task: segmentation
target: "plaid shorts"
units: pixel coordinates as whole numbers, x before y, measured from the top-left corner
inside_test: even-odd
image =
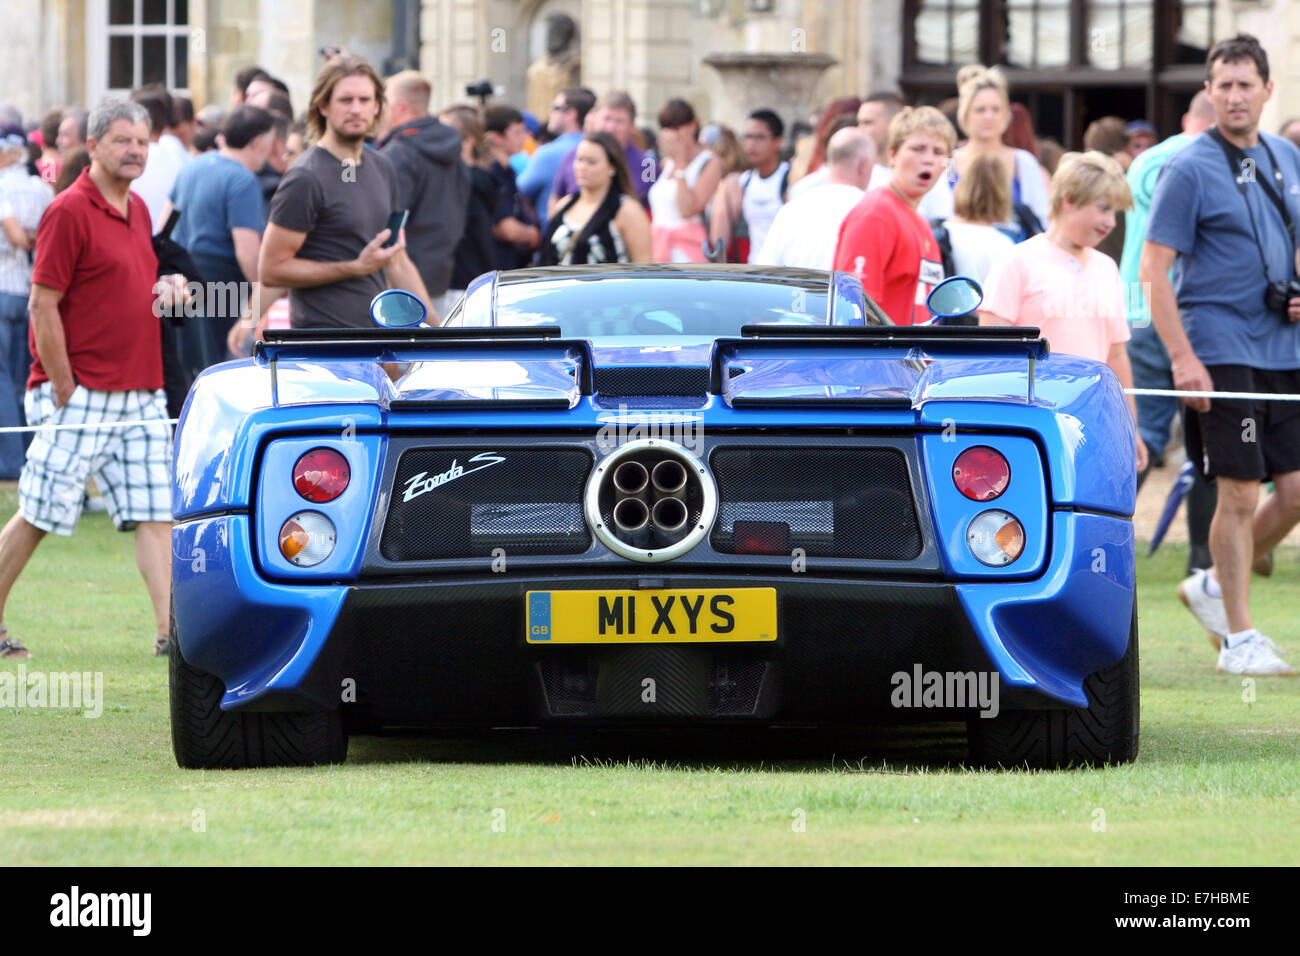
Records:
[[[117,428],[61,429],[42,428],[34,434],[19,481],[19,512],[30,524],[45,531],[71,536],[81,512],[87,476],[93,475],[104,496],[108,512],[119,531],[129,522],[171,522],[171,425],[161,424]],[[163,390],[99,391],[78,386],[63,408],[55,408],[52,384],[46,381],[25,394],[27,421],[34,426],[82,424],[168,419]]]

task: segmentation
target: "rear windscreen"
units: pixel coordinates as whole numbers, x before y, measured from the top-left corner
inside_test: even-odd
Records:
[[[497,291],[496,326],[559,325],[565,337],[670,336],[734,336],[749,324],[828,325],[828,299],[826,285],[702,278],[653,281],[604,277],[598,280],[563,280],[499,284]]]

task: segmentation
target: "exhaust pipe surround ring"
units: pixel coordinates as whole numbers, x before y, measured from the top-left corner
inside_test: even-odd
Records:
[[[595,537],[611,551],[631,560],[650,563],[666,561],[686,554],[706,538],[717,517],[718,501],[716,486],[704,463],[690,451],[677,443],[658,439],[642,439],[624,444],[598,462],[589,476],[584,495],[584,514]],[[674,509],[680,509],[681,523],[654,525],[652,506],[637,495],[625,493],[615,483],[614,477],[625,463],[633,463],[645,469],[649,494],[656,498],[654,507],[665,514],[660,521],[673,517]],[[661,472],[660,485],[671,488],[677,467],[681,470],[680,490],[676,494],[656,490],[652,476],[657,469]],[[646,509],[646,524],[644,533],[634,519],[640,512],[629,503],[634,501]],[[639,469],[631,469],[620,474],[619,485],[635,488],[636,482],[627,479]],[[661,469],[657,466],[667,463],[677,466]],[[613,520],[616,507],[619,511],[619,521]]]

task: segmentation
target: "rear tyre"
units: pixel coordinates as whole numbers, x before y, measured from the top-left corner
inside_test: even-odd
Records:
[[[225,690],[222,680],[190,665],[180,652],[173,612],[171,628],[171,648],[169,665],[171,726],[174,753],[179,767],[190,769],[230,769],[277,766],[305,766],[345,761],[347,744],[339,711],[286,713],[223,711],[219,705]]]
[[[1137,757],[1139,741],[1139,663],[1137,618],[1135,606],[1128,647],[1121,660],[1089,676],[1083,685],[1090,706],[1063,710],[1005,711],[993,719],[973,718],[968,721],[968,740],[971,759],[975,764],[990,767],[1044,769],[1129,763]]]

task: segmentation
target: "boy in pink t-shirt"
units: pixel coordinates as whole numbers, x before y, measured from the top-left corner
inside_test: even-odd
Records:
[[[1113,348],[1126,355],[1124,343],[1131,337],[1124,311],[1121,282],[1117,265],[1108,255],[1089,248],[1082,263],[1043,233],[1013,247],[992,268],[986,280],[985,297],[981,310],[1006,324],[1039,328],[1053,351],[1076,355],[1108,363]]]
[[[1038,327],[1054,352],[1077,355],[1108,364],[1124,389],[1132,388],[1132,375],[1125,344],[1130,337],[1118,267],[1113,259],[1094,248],[1115,226],[1115,210],[1131,208],[1132,198],[1123,170],[1116,161],[1098,151],[1066,154],[1051,181],[1050,220],[1048,231],[1017,245],[993,266],[986,280],[979,324]],[[1146,445],[1139,439],[1135,444],[1138,471],[1146,467]]]

